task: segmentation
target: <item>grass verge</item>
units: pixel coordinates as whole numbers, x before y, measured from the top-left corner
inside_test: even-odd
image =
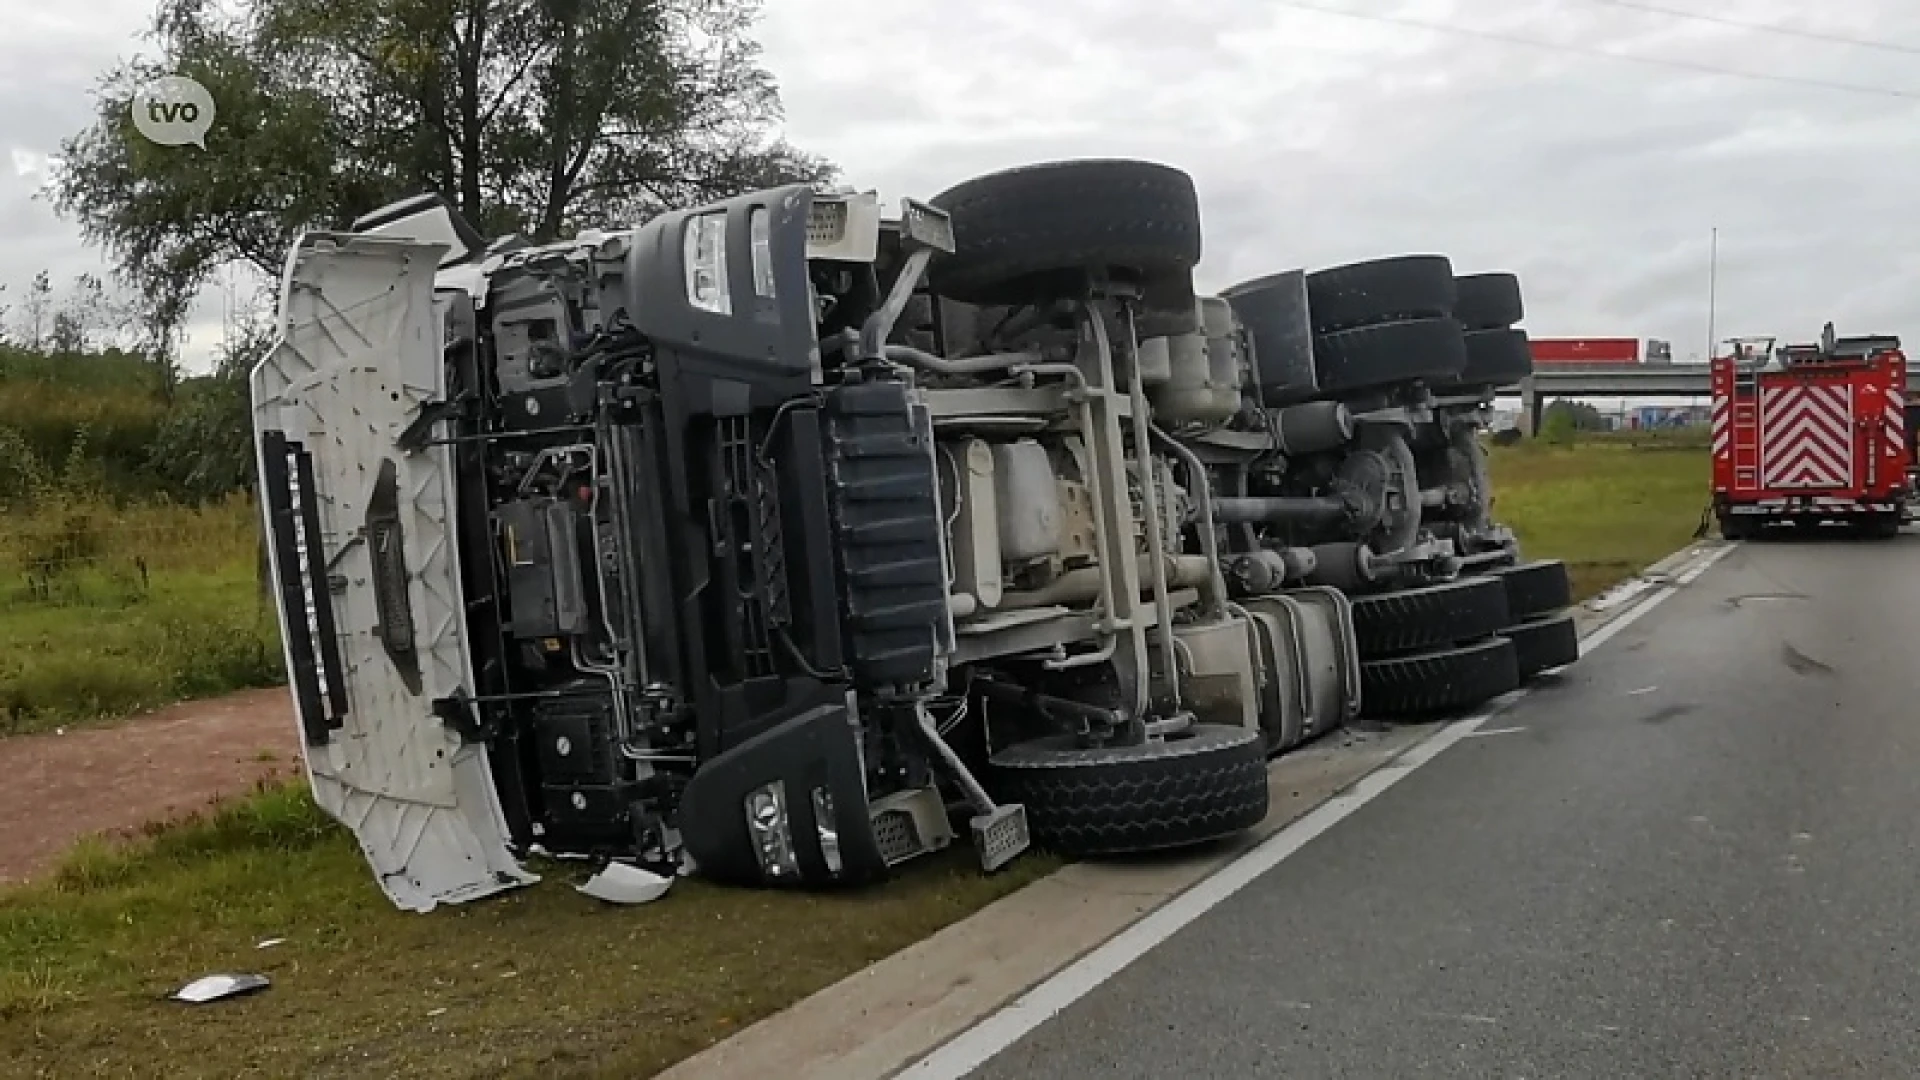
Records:
[[[376,889],[354,844],[316,810],[302,788],[274,788],[191,823],[162,830],[129,850],[87,844],[47,882],[0,894],[0,1060],[31,1075],[246,1075],[464,1077],[579,1075],[645,1077],[983,907],[1057,866],[1045,858],[1026,858],[999,875],[981,876],[963,851],[919,865],[885,887],[834,896],[734,890],[683,880],[664,901],[642,908],[609,907],[560,885],[580,871],[547,864],[545,885],[425,917],[397,912]],[[267,973],[275,985],[253,997],[196,1008],[162,999],[192,977],[235,970]],[[260,951],[258,942],[279,936],[285,943]]]
[[[1564,559],[1572,576],[1576,602],[1589,598],[1690,543],[1708,504],[1711,462],[1703,446],[1684,438],[1613,438],[1587,437],[1573,447],[1555,447],[1538,441],[1490,450],[1495,518],[1515,529],[1525,557]]]
[[[378,891],[353,843],[314,808],[303,787],[271,789],[195,821],[156,831],[130,848],[85,844],[47,881],[0,894],[0,1060],[30,1075],[573,1076],[647,1076],[967,915],[1056,868],[1055,860],[1030,856],[998,876],[982,877],[963,850],[923,863],[881,889],[827,896],[729,890],[688,880],[662,903],[635,909],[609,908],[564,887],[579,871],[547,865],[548,884],[425,917],[396,912]],[[1531,445],[1494,451],[1498,516],[1518,530],[1529,556],[1567,559],[1583,598],[1638,571],[1689,541],[1705,496],[1707,458],[1695,447],[1592,441],[1568,449]],[[256,997],[196,1008],[162,1000],[165,994],[202,973],[263,971],[275,985]],[[282,937],[285,944],[259,951],[259,940]]]
[[[277,629],[271,610],[259,603],[255,575],[257,511],[244,499],[198,509],[162,506],[122,508],[87,503],[6,518],[0,532],[0,737],[102,721],[185,699],[280,683],[285,679]]]

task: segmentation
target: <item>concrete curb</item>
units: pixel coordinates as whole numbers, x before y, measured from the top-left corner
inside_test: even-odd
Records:
[[[1673,583],[1690,568],[1715,551],[1729,545],[1725,540],[1703,539],[1691,544],[1649,566],[1632,577],[1579,605],[1574,610],[1575,623],[1583,640],[1638,605],[1660,588]]]
[[[661,1080],[763,1080],[773,1074],[788,1080],[884,1080],[921,1058],[1118,934],[1264,840],[1426,740],[1446,724],[1439,722],[1345,733],[1344,737],[1287,754],[1268,766],[1273,808],[1262,825],[1229,843],[1197,853],[1145,861],[1071,864],[658,1074]],[[1582,641],[1628,612],[1724,543],[1711,540],[1691,544],[1573,611]]]

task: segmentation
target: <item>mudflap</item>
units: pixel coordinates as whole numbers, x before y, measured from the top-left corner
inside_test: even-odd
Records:
[[[386,895],[400,908],[418,911],[471,900],[538,880],[513,858],[484,743],[468,743],[435,714],[434,701],[474,694],[455,533],[452,451],[444,444],[404,451],[396,443],[446,392],[441,323],[433,285],[443,246],[383,237],[308,233],[290,255],[281,284],[279,341],[250,377],[272,579],[308,779],[319,806],[353,832]]]
[[[858,734],[850,711],[842,705],[815,706],[708,761],[690,780],[681,797],[678,824],[685,850],[697,872],[718,882],[739,885],[787,885],[815,887],[864,884],[883,878],[888,870],[871,819]]]

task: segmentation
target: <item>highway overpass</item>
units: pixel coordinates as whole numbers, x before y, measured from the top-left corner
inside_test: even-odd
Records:
[[[1545,401],[1550,398],[1707,396],[1710,392],[1708,364],[1609,365],[1579,364],[1538,365],[1533,377],[1517,388],[1522,399],[1521,425],[1529,435],[1539,428]],[[1920,364],[1908,371],[1908,393],[1911,398],[1920,397]]]
[[[1709,392],[1709,368],[1706,364],[1614,365],[1556,364],[1537,366],[1532,380],[1534,393],[1554,397],[1637,397],[1706,396]],[[1910,395],[1920,394],[1920,365],[1915,365],[1908,372],[1908,391]]]

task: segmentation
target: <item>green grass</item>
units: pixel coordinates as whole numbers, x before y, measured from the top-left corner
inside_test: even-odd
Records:
[[[0,517],[0,736],[115,719],[169,702],[279,683],[285,676],[272,609],[259,603],[255,575],[257,511],[243,499],[206,508],[70,506]]]
[[[356,848],[298,789],[272,789],[188,825],[161,830],[132,849],[87,844],[47,882],[0,894],[0,1059],[28,1074],[218,1076],[241,1075],[468,1077],[572,1075],[646,1076],[958,920],[1053,869],[1058,863],[1035,855],[990,878],[980,874],[963,850],[919,864],[885,887],[830,896],[735,890],[682,880],[663,901],[640,908],[607,907],[562,885],[581,871],[547,865],[542,886],[424,916],[397,912],[376,889]],[[234,971],[267,973],[274,986],[255,997],[196,1008],[162,999],[200,974]],[[256,943],[277,936],[286,943],[261,951]]]
[[[1577,601],[1587,599],[1690,543],[1709,499],[1710,461],[1699,435],[1657,432],[1583,437],[1572,447],[1554,447],[1538,441],[1491,450],[1495,518],[1516,530],[1525,557],[1566,560],[1573,580]]]
[[[44,355],[0,345],[0,431],[7,434],[8,452],[0,456],[0,497],[12,497],[23,472],[38,463],[58,467],[66,461],[77,443],[84,443],[84,458],[96,477],[127,491],[137,490],[145,477],[148,454],[166,419],[169,408],[161,396],[157,369],[134,356],[120,353]]]

